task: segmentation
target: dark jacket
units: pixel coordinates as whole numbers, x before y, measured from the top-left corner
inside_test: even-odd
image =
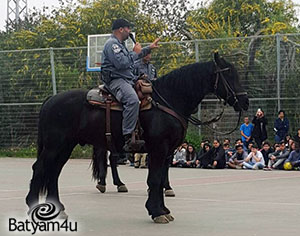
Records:
[[[220,168],[225,168],[226,163],[225,156],[225,152],[222,146],[221,145],[217,148],[212,148],[207,152],[202,155],[199,159],[202,167],[206,168],[209,166],[207,165],[212,165],[214,161],[217,161],[218,163],[216,168],[222,169]]]
[[[299,144],[300,144],[300,136],[299,138],[298,134],[295,136],[294,136],[293,140]]]
[[[267,151],[266,152],[263,148],[261,151],[261,152],[264,158],[266,164],[267,162],[268,164],[269,158],[269,154],[273,153],[275,151],[271,148]]]
[[[195,151],[191,153],[190,154],[187,150],[186,155],[186,161],[190,161],[195,162],[197,157],[197,155]]]
[[[252,122],[254,125],[253,131],[251,137],[258,139],[256,138],[258,138],[262,141],[266,140],[268,136],[267,135],[266,125],[268,124],[267,119],[268,118],[263,117],[259,118],[256,116],[255,115],[252,121]]]
[[[274,127],[276,132],[276,136],[277,135],[283,140],[288,133],[289,127],[289,122],[287,118],[285,118],[282,120],[279,118],[277,118],[274,123]]]
[[[210,148],[211,150],[211,146],[209,144],[204,144],[204,147],[202,148],[200,148],[199,152],[198,152],[196,160],[199,160],[200,162],[201,157],[206,153],[208,152],[206,151],[205,146],[208,145]]]

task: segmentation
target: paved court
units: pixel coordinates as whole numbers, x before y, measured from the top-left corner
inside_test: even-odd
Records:
[[[122,235],[131,236],[166,235],[173,236],[180,235],[239,236],[248,235],[277,236],[300,235],[300,171],[295,172],[279,171],[221,170],[184,169],[170,169],[171,183],[176,193],[176,198],[166,198],[166,204],[171,210],[175,218],[175,221],[165,225],[154,224],[147,215],[144,205],[147,197],[145,179],[146,181],[147,169],[136,169],[126,166],[120,166],[119,171],[121,178],[127,185],[130,193],[117,193],[115,187],[111,185],[111,177],[109,171],[107,192],[103,194],[98,192],[91,178],[90,160],[70,160],[64,168],[60,181],[60,188],[61,198],[66,207],[66,211],[70,220],[78,222],[78,233],[67,233],[73,235],[117,236]],[[31,174],[31,166],[35,159],[24,159],[0,158],[0,236],[15,235],[31,235],[28,233],[8,232],[8,219],[12,217],[21,219],[25,217],[27,209],[24,200],[28,190],[28,185]],[[57,233],[54,235],[63,235],[63,233]],[[43,233],[38,235],[50,235]]]

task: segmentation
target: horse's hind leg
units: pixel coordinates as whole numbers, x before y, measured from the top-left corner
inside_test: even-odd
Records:
[[[117,188],[118,192],[128,192],[128,190],[124,183],[120,180],[118,173],[117,166],[117,159],[119,156],[119,154],[115,153],[111,153],[109,157],[110,163],[112,174],[113,180],[113,184],[118,187]]]
[[[165,180],[164,184],[165,194],[166,197],[175,197],[175,193],[171,186],[170,187],[169,174],[169,167],[171,160],[172,162],[172,157],[169,156],[167,160],[167,164],[166,168],[167,168]]]
[[[38,156],[38,158],[35,162],[32,167],[33,173],[32,178],[30,182],[30,188],[29,192],[26,197],[26,204],[28,205],[29,209],[31,209],[38,204],[39,198],[39,194],[43,187],[44,170],[43,161]]]
[[[58,179],[62,169],[65,164],[69,158],[72,152],[72,151],[76,145],[75,143],[71,144],[65,144],[61,147],[63,147],[55,158],[49,159],[45,162],[52,173],[49,177],[47,189],[47,195],[46,202],[51,202],[55,204],[61,211],[65,210],[65,209],[64,205],[60,202],[58,186]]]
[[[39,202],[39,195],[40,193],[44,194],[47,190],[48,177],[50,173],[49,172],[47,164],[48,159],[53,159],[57,156],[57,151],[54,149],[46,149],[44,148],[34,164],[33,164],[32,168],[33,170],[33,174],[32,178],[30,182],[30,189],[28,194],[26,197],[26,203],[29,207],[31,209],[36,206]]]
[[[95,147],[93,149],[93,177],[98,181],[98,185],[97,183],[96,187],[101,193],[104,193],[106,190],[106,185],[107,165],[107,150],[103,148]]]

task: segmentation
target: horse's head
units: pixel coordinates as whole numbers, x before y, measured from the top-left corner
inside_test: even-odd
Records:
[[[222,58],[220,58],[218,53],[214,54],[215,69],[214,73],[216,79],[214,85],[214,91],[217,96],[225,100],[225,102],[234,107],[235,111],[248,110],[249,102],[247,94],[240,84],[239,80],[239,76],[234,66],[226,61]]]

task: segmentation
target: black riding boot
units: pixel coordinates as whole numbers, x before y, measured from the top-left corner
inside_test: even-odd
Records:
[[[123,146],[123,150],[126,152],[133,152],[138,153],[143,151],[144,150],[144,146],[145,142],[144,140],[136,140],[136,138],[133,142],[133,136],[132,134],[128,134],[124,136],[125,141],[125,145]]]

